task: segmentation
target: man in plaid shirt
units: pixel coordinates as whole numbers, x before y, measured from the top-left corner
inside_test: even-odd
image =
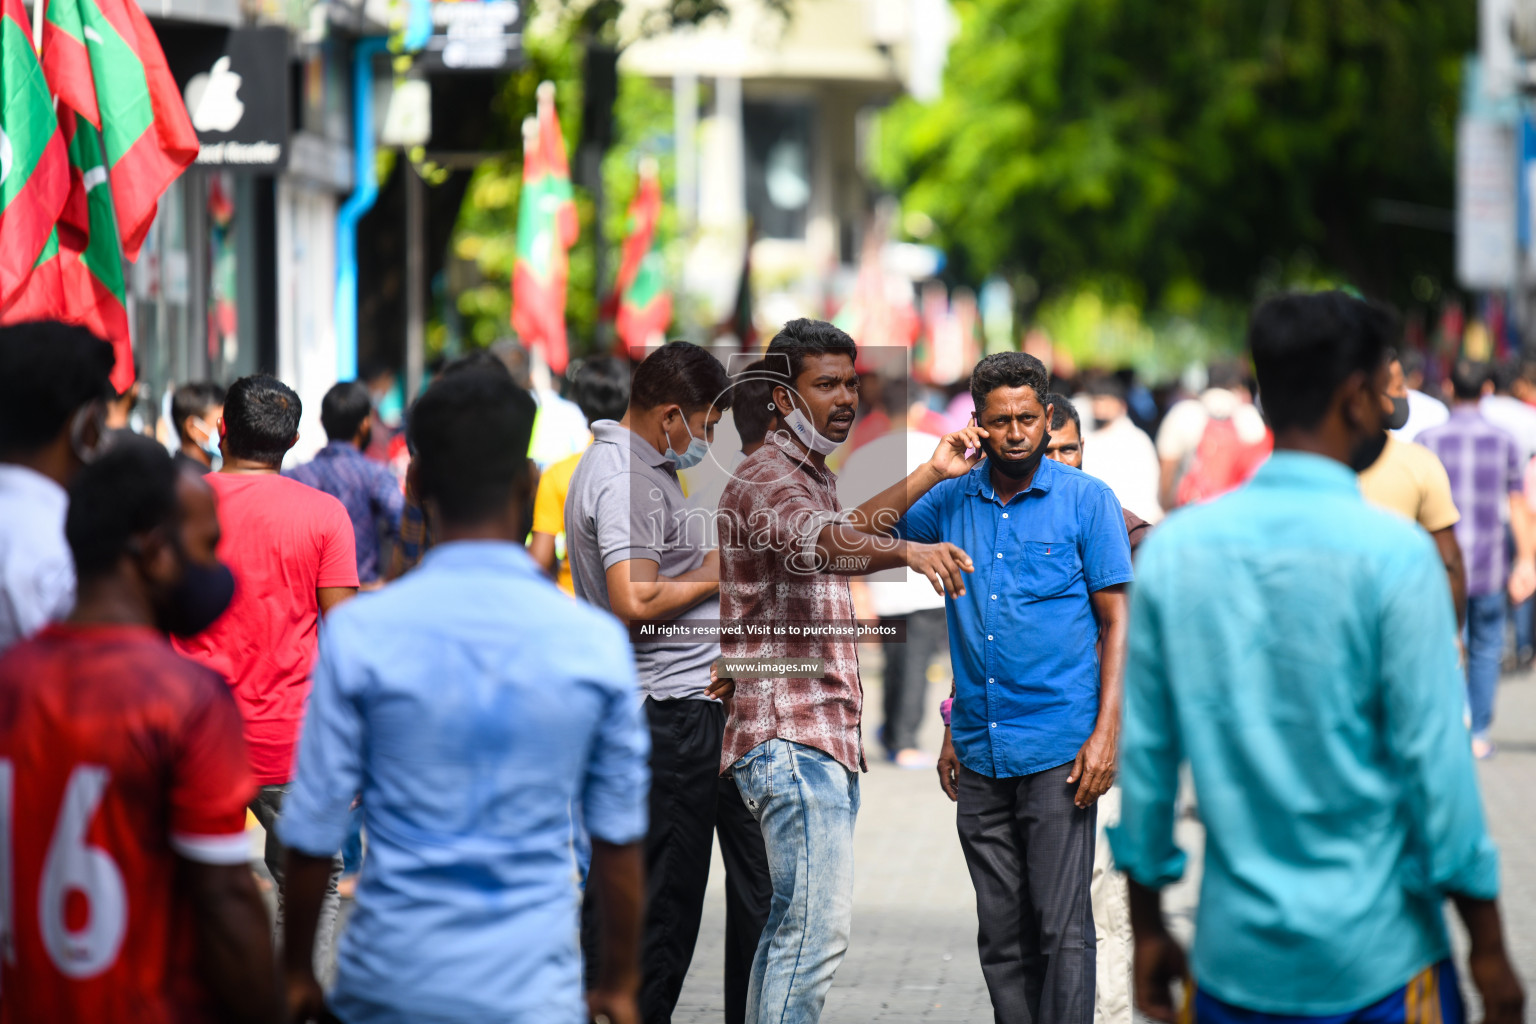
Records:
[[[963,575],[974,568],[966,554],[949,543],[923,544],[885,536],[906,508],[936,484],[969,471],[980,458],[981,434],[972,426],[943,438],[931,461],[854,510],[843,512],[825,456],[849,438],[859,397],[854,341],[828,323],[801,319],[788,322],[766,351],[774,408],[784,425],[737,467],[720,500],[722,653],[729,659],[817,659],[819,671],[797,667],[738,674],[724,735],[721,771],[733,774],[743,799],[762,827],[774,892],[770,915],[754,958],[747,1000],[747,1024],[815,1024],[848,942],[852,907],[852,831],[859,804],[858,774],[865,769],[860,728],[862,702],[849,576],[909,565],[950,595],[964,594]]]
[[[1455,535],[1465,557],[1467,576],[1467,680],[1474,753],[1481,760],[1494,752],[1489,734],[1504,642],[1506,615],[1505,592],[1517,604],[1536,592],[1536,539],[1523,489],[1524,465],[1517,440],[1487,420],[1479,410],[1479,399],[1489,378],[1486,366],[1462,360],[1454,366],[1450,381],[1454,399],[1448,422],[1422,432],[1416,440],[1437,455],[1447,471],[1460,520],[1455,525]],[[1505,522],[1514,538],[1515,558],[1511,565]]]

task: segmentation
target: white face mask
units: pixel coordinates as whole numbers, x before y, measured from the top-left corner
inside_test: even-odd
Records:
[[[824,456],[829,455],[843,443],[832,440],[819,433],[814,427],[806,414],[797,407],[793,407],[791,412],[783,417],[785,423],[801,442],[811,450]]]
[[[218,471],[222,464],[222,454],[216,429],[199,417],[193,417],[191,423],[205,434],[204,440],[195,442],[209,457],[214,471]]]
[[[690,438],[690,442],[684,452],[680,453],[675,452],[668,437],[668,445],[663,455],[676,470],[686,470],[700,463],[707,454],[709,449],[708,441],[701,437],[694,437],[688,427],[685,419],[683,425]]]

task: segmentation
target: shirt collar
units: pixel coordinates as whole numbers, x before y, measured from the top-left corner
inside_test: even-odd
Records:
[[[28,467],[10,463],[0,463],[0,488],[23,492],[35,500],[45,502],[59,508],[67,507],[68,498],[67,491],[51,478]]]
[[[1294,488],[1341,493],[1359,494],[1358,476],[1352,469],[1335,459],[1311,453],[1277,449],[1253,476],[1253,485],[1262,488],[1273,487]]]
[[[1451,419],[1479,419],[1483,418],[1480,405],[1474,404],[1453,403],[1448,411]]]
[[[421,565],[452,569],[487,568],[509,572],[519,576],[547,578],[541,567],[535,563],[523,545],[508,541],[486,540],[464,540],[438,543],[425,553]]]
[[[765,438],[766,443],[774,448],[785,458],[819,478],[824,478],[831,475],[830,470],[820,470],[811,459],[807,450],[802,448],[791,438],[787,431],[769,431]]]
[[[669,469],[673,468],[663,453],[659,452],[653,445],[628,428],[613,420],[597,420],[590,426],[595,441],[615,444],[627,448],[646,464],[653,467]]]
[[[362,454],[351,441],[343,440],[331,440],[317,453],[315,457],[335,457],[362,456]]]
[[[996,493],[991,481],[989,468],[987,459],[982,459],[966,476],[965,490],[967,495],[981,495],[992,501],[996,501]],[[1018,493],[1023,494],[1035,493],[1048,494],[1053,486],[1055,476],[1061,471],[1061,466],[1052,459],[1042,458],[1037,468],[1029,488]]]

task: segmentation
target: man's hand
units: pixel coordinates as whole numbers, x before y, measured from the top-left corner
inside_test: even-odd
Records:
[[[954,802],[958,800],[958,784],[959,762],[954,750],[950,727],[946,725],[941,750],[937,762],[937,769],[941,786],[946,795]]]
[[[962,573],[973,572],[974,566],[970,558],[963,550],[948,542],[929,544],[907,542],[905,549],[907,565],[926,576],[934,586],[936,592],[958,598],[966,593]]]
[[[1116,729],[1100,726],[1093,733],[1077,753],[1068,783],[1080,782],[1074,802],[1080,808],[1088,808],[1112,786],[1115,776],[1118,738]]]
[[[289,969],[286,978],[286,995],[289,1020],[295,1024],[308,1024],[308,1022],[320,1020],[325,1010],[325,1003],[323,991],[312,969],[300,970]]]
[[[710,682],[705,691],[706,696],[714,698],[723,702],[727,701],[732,697],[735,687],[735,681],[731,678],[720,680],[718,673],[718,663],[711,663],[710,670]]]
[[[1503,947],[1495,950],[1483,952],[1474,949],[1469,955],[1468,966],[1471,979],[1483,1002],[1485,1024],[1521,1024],[1524,1020],[1524,991]]]
[[[1516,604],[1522,603],[1536,593],[1536,560],[1522,559],[1516,561],[1512,567],[1508,581],[1508,592],[1511,601]]]
[[[939,479],[949,479],[966,475],[983,457],[982,442],[985,434],[974,424],[974,413],[971,420],[965,428],[943,436],[928,465]],[[973,454],[965,456],[969,449]]]
[[[639,1024],[640,1020],[637,1000],[633,994],[598,990],[592,990],[587,993],[588,1017],[595,1024]]]
[[[1171,986],[1173,981],[1180,980],[1188,984],[1188,967],[1184,951],[1165,929],[1156,929],[1148,934],[1137,936],[1134,943],[1133,964],[1133,989],[1137,1008],[1149,1019],[1171,1024],[1181,1018],[1175,1006]],[[1185,999],[1190,998],[1186,990]]]

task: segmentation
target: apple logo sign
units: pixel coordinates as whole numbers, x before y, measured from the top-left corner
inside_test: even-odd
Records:
[[[188,82],[184,97],[194,126],[198,132],[228,132],[235,128],[243,116],[246,107],[237,94],[242,82],[242,76],[230,70],[230,59],[227,55],[219,57],[208,72],[197,74]]]

